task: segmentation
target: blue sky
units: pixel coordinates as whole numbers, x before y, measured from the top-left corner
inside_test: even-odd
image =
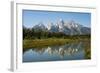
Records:
[[[47,11],[42,11],[28,10],[23,10],[22,17],[22,21],[24,26],[29,27],[33,27],[34,25],[38,25],[37,24],[42,22],[43,23],[46,25],[49,23],[47,22],[51,22],[55,24],[58,22],[56,21],[59,21],[61,19],[65,20],[63,21],[68,21],[73,20],[87,27],[90,27],[91,25],[91,13],[86,13],[72,12],[61,12]]]

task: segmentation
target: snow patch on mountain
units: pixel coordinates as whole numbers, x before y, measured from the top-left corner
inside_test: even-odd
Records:
[[[86,34],[90,34],[90,30],[92,30],[88,27],[86,27],[72,20],[70,21],[66,21],[66,23],[63,19],[59,19],[59,21],[55,24],[54,24],[50,22],[47,24],[47,26],[42,23],[38,23],[40,24],[34,26],[35,31],[36,30],[40,30],[52,32],[59,32],[63,33],[67,35],[79,35]]]

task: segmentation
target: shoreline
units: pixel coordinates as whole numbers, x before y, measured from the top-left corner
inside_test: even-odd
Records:
[[[23,48],[24,50],[30,48],[40,48],[48,46],[53,46],[66,44],[76,42],[77,43],[82,41],[85,42],[90,42],[90,38],[81,39],[83,38],[79,39],[70,39],[56,38],[52,39],[54,38],[49,38],[47,39],[29,39],[31,40],[27,39],[23,40]]]

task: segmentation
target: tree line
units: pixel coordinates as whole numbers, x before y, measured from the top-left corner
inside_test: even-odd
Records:
[[[33,28],[26,28],[24,25],[23,27],[23,39],[41,39],[54,38],[66,38],[64,39],[69,38],[74,38],[72,39],[76,38],[74,39],[79,38],[88,38],[86,37],[90,38],[90,35],[72,35],[74,36],[70,35],[67,35],[61,32],[54,32],[44,31],[41,29],[36,30]]]

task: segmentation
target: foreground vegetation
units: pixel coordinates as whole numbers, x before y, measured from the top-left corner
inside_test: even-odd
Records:
[[[40,48],[48,46],[61,45],[73,42],[86,41],[91,41],[88,39],[83,39],[85,40],[81,39],[67,39],[59,38],[61,39],[56,38],[52,39],[54,38],[51,38],[47,39],[41,39],[27,40],[28,39],[23,40],[23,47],[24,49],[33,48]]]

